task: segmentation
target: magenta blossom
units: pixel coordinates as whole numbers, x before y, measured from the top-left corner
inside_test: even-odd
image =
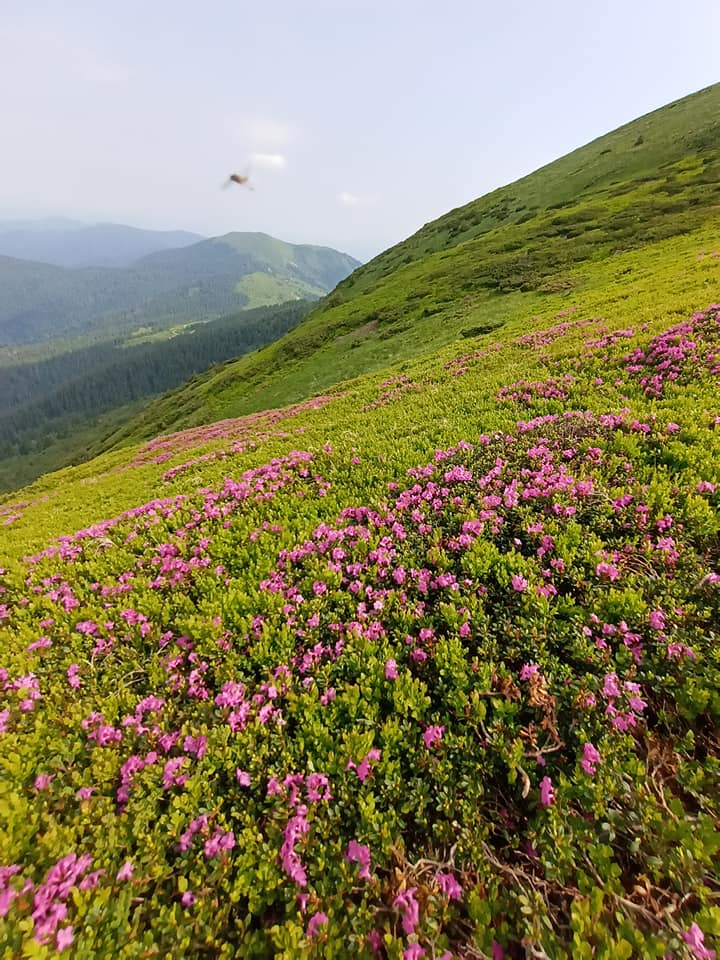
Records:
[[[307,934],[308,939],[312,939],[318,932],[320,927],[329,923],[329,917],[322,911],[316,913],[311,917],[307,927]]]
[[[370,851],[369,846],[360,844],[354,839],[349,842],[345,858],[350,862],[358,863],[361,868],[358,874],[359,878],[364,879],[371,880],[370,869]]]
[[[545,775],[540,784],[540,799],[543,806],[547,808],[551,806],[555,801],[555,793],[551,778]]]
[[[250,787],[251,781],[250,774],[246,771],[237,768],[235,772],[236,781],[240,786],[245,787]]]
[[[462,900],[462,887],[452,873],[438,873],[435,878],[442,893],[451,900]]]
[[[597,576],[606,578],[612,581],[617,580],[620,575],[618,569],[615,565],[605,562],[601,562],[597,564],[596,571]]]
[[[527,589],[528,585],[527,579],[523,576],[519,574],[512,575],[511,584],[513,589],[517,592],[523,592]]]
[[[396,662],[392,657],[386,661],[385,668],[385,678],[389,680],[397,679],[398,675]]]
[[[704,941],[704,933],[695,921],[688,930],[681,933],[682,937],[688,945],[694,957],[698,960],[713,960],[716,956],[716,951],[706,948]]]
[[[584,746],[583,757],[581,761],[581,766],[584,771],[591,776],[596,773],[597,766],[601,760],[600,754],[592,743],[587,742]]]
[[[413,933],[419,921],[419,906],[414,896],[418,888],[410,888],[399,893],[393,902],[393,906],[399,907],[402,913],[402,924],[404,932],[409,936]]]
[[[56,948],[58,952],[61,952],[70,946],[71,946],[74,940],[73,929],[72,925],[65,926],[57,931],[56,940]]]
[[[125,881],[131,879],[134,871],[134,866],[131,860],[127,860],[117,873],[116,878],[119,881]]]
[[[380,933],[377,929],[373,929],[367,935],[366,940],[374,953],[379,953],[382,943],[382,937]]]
[[[444,726],[432,725],[427,727],[427,728],[423,734],[423,740],[426,748],[430,749],[433,745],[442,741],[445,728]]]
[[[522,668],[519,676],[520,680],[529,680],[533,676],[539,672],[539,665],[535,663],[525,663]]]
[[[665,615],[663,611],[659,609],[651,611],[649,618],[649,623],[652,628],[659,631],[665,629]]]
[[[425,950],[419,943],[414,943],[409,945],[403,952],[403,960],[419,960],[427,954]]]

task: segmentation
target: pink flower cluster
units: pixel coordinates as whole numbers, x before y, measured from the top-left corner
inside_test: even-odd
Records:
[[[567,389],[574,381],[572,374],[565,374],[562,379],[550,378],[545,381],[530,382],[521,380],[500,389],[496,395],[500,401],[510,400],[525,405],[529,405],[539,398],[565,401],[568,397]]]
[[[535,349],[548,345],[570,333],[579,329],[603,322],[602,318],[596,318],[587,320],[565,321],[544,330],[531,332],[516,338],[515,343]],[[556,318],[568,315],[568,311],[557,314]]]
[[[362,408],[363,412],[368,412],[375,409],[386,406],[397,400],[405,393],[409,391],[413,391],[417,392],[421,389],[418,384],[410,380],[405,374],[397,376],[391,376],[381,383],[379,388],[380,392],[377,398]]]
[[[454,377],[464,376],[476,362],[496,352],[502,350],[503,345],[499,342],[493,342],[489,347],[462,354],[452,359],[444,364],[444,369],[450,371]]]
[[[700,364],[714,375],[720,374],[720,304],[713,304],[705,310],[694,314],[690,319],[672,327],[653,339],[646,348],[637,348],[625,357],[626,369],[638,382],[648,396],[659,398],[663,395],[666,384],[678,380],[686,371],[694,377]]]

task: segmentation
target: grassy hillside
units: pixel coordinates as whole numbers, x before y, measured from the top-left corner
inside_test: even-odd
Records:
[[[498,326],[519,312],[534,313],[559,294],[569,303],[579,295],[605,289],[617,258],[633,250],[641,251],[668,238],[716,228],[720,197],[720,85],[716,85],[629,124],[512,185],[449,214],[356,271],[323,300],[300,327],[262,353],[227,367],[217,376],[156,403],[122,433],[122,441],[150,437],[165,429],[186,426],[302,399],[339,381]],[[647,253],[627,262],[644,264]]]
[[[297,281],[283,278],[277,278],[268,273],[256,272],[242,278],[236,286],[236,290],[246,297],[246,309],[286,302],[294,299],[309,298],[316,299],[323,295],[324,290],[301,281]]]
[[[710,960],[720,944],[720,430],[720,222],[710,182],[699,204],[698,160],[689,156],[685,209],[658,214],[663,195],[632,186],[632,208],[648,215],[621,239],[610,216],[550,273],[560,240],[536,241],[538,279],[526,290],[493,245],[508,226],[408,266],[383,282],[389,316],[405,301],[409,327],[382,338],[383,316],[352,327],[350,305],[329,305],[279,346],[177,393],[152,413],[177,423],[217,414],[242,399],[265,410],[147,439],[48,477],[0,505],[2,529],[0,763],[0,957],[236,957],[520,960],[538,958]],[[423,297],[448,297],[440,313],[420,317],[407,299],[410,268]],[[270,410],[280,396],[305,395],[345,376],[353,376],[294,406]],[[462,286],[493,273],[508,289]]]

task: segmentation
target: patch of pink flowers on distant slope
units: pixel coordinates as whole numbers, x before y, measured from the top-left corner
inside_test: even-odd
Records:
[[[568,399],[568,389],[574,381],[572,374],[566,374],[561,379],[553,378],[543,381],[531,381],[521,380],[501,388],[496,395],[499,400],[514,401],[521,404],[528,405],[539,399],[548,399],[564,401]]]
[[[389,377],[380,384],[378,396],[372,401],[363,407],[363,412],[368,412],[388,405],[399,399],[405,392],[418,392],[421,388],[418,384],[410,380],[406,375],[402,375]]]
[[[662,397],[666,384],[681,380],[685,374],[694,377],[699,367],[706,369],[712,376],[720,375],[720,304],[713,304],[705,310],[695,313],[689,319],[670,328],[651,340],[647,347],[634,350],[625,357],[626,369],[638,382],[648,396],[657,398]]]

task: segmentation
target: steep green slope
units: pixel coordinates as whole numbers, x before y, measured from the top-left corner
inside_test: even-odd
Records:
[[[534,173],[450,212],[424,227],[410,238],[378,256],[354,276],[352,287],[365,289],[399,266],[511,223],[521,223],[540,211],[558,209],[576,204],[579,199],[588,199],[604,188],[630,181],[642,181],[645,177],[662,182],[664,166],[694,156],[715,156],[720,142],[720,83],[690,95],[634,120],[549,164]]]
[[[571,298],[606,283],[607,274],[595,270],[611,257],[716,223],[720,199],[720,85],[715,85],[625,126],[514,184],[447,215],[356,271],[321,302],[301,326],[275,345],[155,404],[116,438],[121,442],[152,436],[161,430],[259,410],[268,405],[295,402],[338,381],[441,346],[460,337],[499,326],[519,311],[539,311],[546,299],[560,292]],[[500,201],[512,194],[523,200],[519,211]]]

